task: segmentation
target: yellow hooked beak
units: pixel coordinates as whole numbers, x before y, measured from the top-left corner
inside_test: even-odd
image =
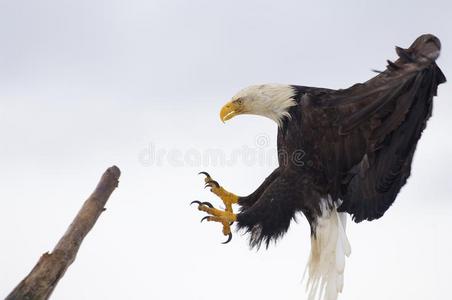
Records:
[[[220,118],[223,123],[237,115],[241,114],[243,111],[243,106],[241,101],[230,101],[223,106],[220,112]]]

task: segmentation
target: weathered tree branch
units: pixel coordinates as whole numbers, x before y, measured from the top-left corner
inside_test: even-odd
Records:
[[[75,259],[79,248],[83,240],[94,225],[102,212],[107,201],[114,190],[117,187],[120,174],[120,169],[114,166],[107,169],[101,178],[95,190],[85,202],[75,218],[63,236],[59,241],[51,253],[44,253],[32,270],[7,297],[6,300],[29,299],[37,300],[48,299],[53,291],[58,282],[63,276],[65,272]]]

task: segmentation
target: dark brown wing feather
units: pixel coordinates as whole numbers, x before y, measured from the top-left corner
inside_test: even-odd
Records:
[[[396,48],[400,58],[395,63],[390,63],[385,71],[365,83],[352,86],[348,89],[335,91],[312,91],[301,98],[303,124],[305,129],[304,134],[309,130],[319,133],[320,137],[309,142],[317,144],[313,150],[317,151],[318,163],[325,172],[330,194],[335,198],[344,201],[338,210],[352,214],[355,221],[372,220],[381,217],[394,201],[398,193],[409,177],[413,157],[417,143],[432,111],[432,99],[436,94],[438,85],[445,82],[445,77],[434,61],[439,55],[440,41],[432,35],[423,35],[416,40],[409,49]]]

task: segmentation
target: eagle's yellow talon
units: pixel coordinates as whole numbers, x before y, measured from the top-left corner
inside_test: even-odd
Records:
[[[225,211],[214,208],[212,204],[208,202],[202,202],[197,200],[192,202],[192,204],[198,204],[198,210],[206,212],[208,215],[201,219],[201,222],[205,220],[208,221],[212,221],[222,223],[223,227],[222,233],[229,238],[223,243],[226,244],[232,239],[231,226],[237,219],[237,215],[233,213],[232,204],[238,203],[238,196],[225,190],[218,182],[212,179],[210,175],[206,172],[202,172],[198,173],[206,176],[204,180],[205,184],[205,188],[209,187],[211,192],[221,198],[225,206]]]
[[[226,207],[226,211],[232,212],[232,204],[236,204],[238,201],[238,196],[224,189],[217,181],[213,180],[209,174],[210,173],[204,172],[200,172],[200,174],[202,174],[206,176],[204,180],[206,184],[205,188],[206,187],[210,187],[211,192],[221,198]]]
[[[232,239],[232,235],[230,226],[237,218],[235,214],[231,212],[227,211],[223,211],[210,206],[205,203],[211,204],[207,202],[201,202],[196,200],[192,202],[198,204],[198,210],[203,211],[209,214],[209,215],[202,218],[201,221],[202,223],[204,220],[218,222],[224,226],[222,231],[224,235],[228,237],[227,241],[223,242],[223,244],[228,243]]]

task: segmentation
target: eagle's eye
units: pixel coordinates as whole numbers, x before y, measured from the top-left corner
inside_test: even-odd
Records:
[[[237,105],[242,105],[243,104],[243,100],[242,99],[238,99],[234,101]]]

